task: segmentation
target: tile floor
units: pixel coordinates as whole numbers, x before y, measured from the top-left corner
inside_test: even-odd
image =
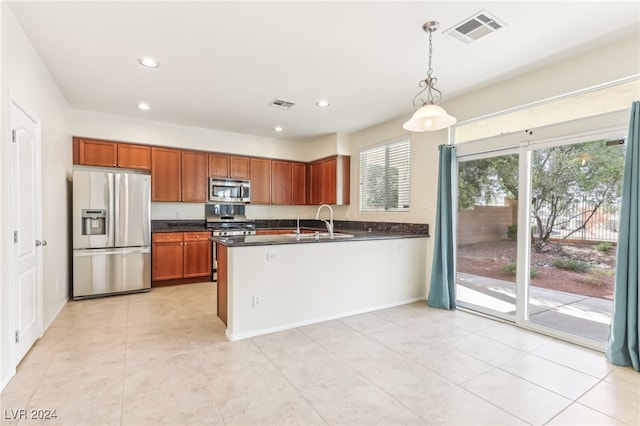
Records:
[[[215,316],[215,283],[158,288],[148,293],[68,303],[56,320],[19,366],[18,372],[0,396],[0,424],[131,425],[191,424],[262,425],[282,424],[405,425],[607,425],[640,423],[640,374],[631,369],[610,366],[602,354],[461,311],[452,312],[429,308],[422,302],[312,325],[232,343],[226,340],[222,323]],[[57,418],[51,421],[15,418],[21,409],[55,410]]]

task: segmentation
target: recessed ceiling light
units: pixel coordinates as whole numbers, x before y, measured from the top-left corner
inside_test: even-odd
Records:
[[[329,102],[327,100],[323,99],[316,101],[316,105],[319,107],[327,107],[329,106]]]
[[[282,132],[283,130],[284,129],[280,126],[276,126],[275,128],[274,126],[274,131],[278,132]]]
[[[159,65],[154,59],[149,57],[147,57],[140,59],[139,62],[142,65],[146,67],[153,68],[157,68]]]
[[[140,103],[136,106],[141,110],[150,110],[151,108],[148,104],[144,103]]]

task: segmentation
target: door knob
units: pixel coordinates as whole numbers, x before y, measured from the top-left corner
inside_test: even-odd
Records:
[[[36,240],[35,244],[37,248],[37,246],[45,246],[47,245],[47,241],[45,240]]]

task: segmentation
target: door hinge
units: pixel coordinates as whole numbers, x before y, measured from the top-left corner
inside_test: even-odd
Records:
[[[15,343],[19,343],[20,338],[20,334],[18,330],[16,330],[15,333]]]
[[[12,131],[12,141],[14,144],[17,140],[17,132],[14,128]]]
[[[18,243],[18,231],[14,231],[13,236],[14,243]]]

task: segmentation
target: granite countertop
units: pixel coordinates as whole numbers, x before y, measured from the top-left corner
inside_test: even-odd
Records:
[[[230,247],[291,244],[307,244],[328,243],[358,241],[368,241],[390,239],[417,238],[427,238],[429,234],[391,231],[368,231],[344,229],[336,230],[336,234],[348,234],[353,236],[348,238],[338,237],[331,239],[327,237],[316,239],[313,237],[298,238],[293,235],[295,228],[291,228],[292,234],[258,235],[226,237],[222,236],[218,237],[210,237],[209,239],[217,243]],[[316,229],[322,234],[326,234],[326,229]]]
[[[291,235],[281,234],[271,235],[230,236],[210,237],[211,240],[230,247],[264,245],[339,242],[410,238],[429,238],[429,224],[421,224],[378,222],[340,221],[335,221],[333,231],[337,234],[350,234],[354,237],[332,239],[325,237],[318,239],[308,237],[299,239]],[[189,232],[208,231],[205,220],[153,220],[151,226],[151,232]],[[297,220],[255,220],[253,221],[257,230],[274,229],[289,229],[293,235],[297,227]],[[311,230],[326,233],[324,226],[320,227],[318,221],[312,220],[299,220],[300,228],[307,231]]]

